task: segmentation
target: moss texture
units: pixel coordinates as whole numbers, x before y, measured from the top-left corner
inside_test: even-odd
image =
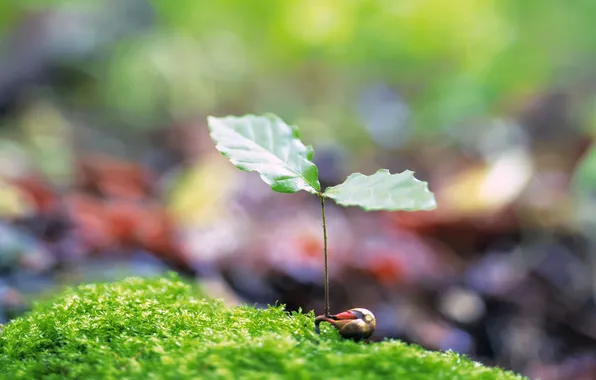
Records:
[[[343,340],[329,327],[319,337],[314,333],[313,314],[287,313],[280,307],[271,307],[265,310],[249,307],[225,308],[221,302],[203,298],[199,290],[172,275],[168,278],[145,279],[131,278],[116,283],[83,285],[67,291],[51,303],[36,306],[32,312],[7,324],[0,335],[0,379],[236,379],[328,379],[351,378],[358,379],[387,378],[414,379],[523,379],[519,375],[483,366],[457,354],[432,352],[394,340],[371,344],[355,343]]]

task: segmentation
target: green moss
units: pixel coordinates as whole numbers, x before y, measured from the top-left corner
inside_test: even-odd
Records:
[[[158,379],[235,378],[274,379],[278,378],[299,379],[319,378],[324,379],[352,378],[449,379],[523,379],[515,374],[480,365],[454,353],[436,353],[395,341],[365,344],[342,340],[330,326],[319,338],[314,332],[313,313],[288,315],[281,306],[262,310],[246,306],[228,309],[220,302],[203,298],[197,288],[172,277],[152,279],[130,278],[116,283],[84,285],[66,292],[51,304],[39,305],[30,313],[7,324],[0,335],[0,379]]]

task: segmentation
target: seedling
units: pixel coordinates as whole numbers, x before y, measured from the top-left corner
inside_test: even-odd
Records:
[[[358,173],[351,174],[342,184],[328,188],[322,193],[318,177],[318,170],[312,160],[314,153],[312,146],[305,146],[300,139],[298,127],[286,124],[282,119],[272,113],[259,116],[254,115],[218,117],[208,116],[208,123],[211,137],[216,144],[216,148],[238,168],[244,171],[254,171],[259,173],[261,177],[274,191],[282,193],[293,193],[303,190],[318,196],[321,204],[324,251],[324,316],[316,320],[332,321],[342,317],[357,319],[357,314],[345,312],[335,315],[329,315],[329,290],[327,236],[325,213],[325,201],[328,197],[343,206],[358,206],[367,211],[383,210],[390,211],[402,210],[407,211],[430,210],[437,208],[433,193],[429,191],[428,184],[415,178],[412,171],[406,169],[403,173],[391,174],[387,169],[380,169],[375,174],[368,176]]]

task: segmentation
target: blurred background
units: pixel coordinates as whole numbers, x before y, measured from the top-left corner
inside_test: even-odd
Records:
[[[593,31],[596,3],[591,0],[560,1],[552,0],[256,0],[151,0],[0,0],[0,324],[24,313],[35,300],[45,299],[64,287],[82,282],[114,280],[131,275],[149,276],[175,270],[198,281],[212,297],[222,297],[228,305],[285,303],[289,310],[323,310],[323,264],[319,200],[307,194],[274,194],[257,174],[240,172],[216,151],[207,133],[206,116],[272,112],[301,128],[304,143],[313,145],[323,187],[339,184],[354,170],[370,175],[383,166],[396,173],[410,168],[435,191],[439,206],[435,212],[365,212],[357,208],[328,207],[332,312],[354,307],[369,307],[379,319],[375,339],[398,338],[435,350],[455,350],[489,365],[498,365],[540,379],[596,379],[596,151],[590,147],[596,128],[596,35]]]

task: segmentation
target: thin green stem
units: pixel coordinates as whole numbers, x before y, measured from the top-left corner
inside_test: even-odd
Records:
[[[327,236],[326,222],[325,209],[325,198],[321,193],[319,196],[321,201],[322,215],[323,234],[324,242],[324,302],[325,300],[324,315],[327,317],[329,314],[329,287],[328,264]]]

